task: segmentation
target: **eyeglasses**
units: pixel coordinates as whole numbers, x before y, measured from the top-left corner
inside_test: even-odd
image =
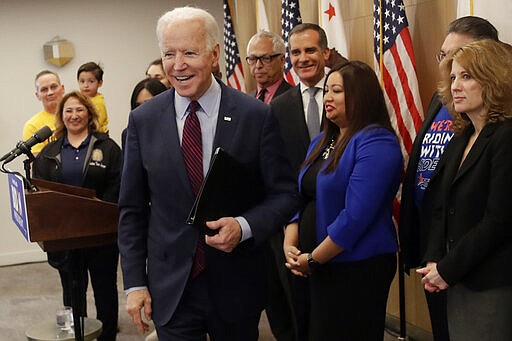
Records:
[[[439,64],[444,58],[445,58],[447,54],[443,51],[439,51],[436,55],[436,59]]]
[[[257,63],[257,61],[259,61],[263,64],[266,65],[268,64],[275,58],[282,55],[282,54],[278,53],[280,54],[269,55],[265,55],[257,57],[258,56],[250,56],[246,57],[246,60],[249,65],[253,65]]]

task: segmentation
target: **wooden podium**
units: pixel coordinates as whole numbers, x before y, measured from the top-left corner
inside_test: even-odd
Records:
[[[115,244],[117,240],[117,228],[119,215],[117,205],[97,199],[94,190],[37,179],[32,179],[32,184],[39,190],[32,192],[26,191],[25,196],[27,211],[29,238],[31,242],[38,242],[44,252],[63,251],[111,244]],[[77,267],[71,270],[72,282],[72,301],[74,324],[75,340],[83,341],[86,334],[84,314],[79,313],[83,311],[84,303],[79,296],[83,285],[80,281],[80,272],[84,265],[83,254],[79,251],[77,255]]]
[[[39,189],[35,192],[26,192],[26,202],[30,241],[38,242],[43,251],[50,252],[97,246],[116,243],[119,213],[117,205],[113,203],[102,201],[96,198],[94,190],[37,179],[31,179],[32,183]]]

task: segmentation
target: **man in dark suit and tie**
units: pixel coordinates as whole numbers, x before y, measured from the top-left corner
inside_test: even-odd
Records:
[[[184,6],[168,12],[157,21],[157,36],[165,70],[173,88],[155,97],[130,113],[120,197],[120,219],[118,237],[125,289],[127,293],[127,311],[141,332],[147,331],[148,325],[142,319],[142,312],[154,321],[159,340],[206,340],[206,333],[213,340],[257,340],[259,318],[265,302],[265,268],[262,244],[299,209],[300,201],[283,148],[278,128],[270,107],[238,91],[229,88],[212,76],[212,70],[219,62],[219,28],[213,16],[201,9]],[[217,147],[221,147],[251,170],[265,187],[265,197],[261,202],[236,217],[224,217],[206,224],[219,233],[213,236],[205,236],[204,231],[186,223],[186,219],[208,167],[212,153]]]
[[[285,45],[281,37],[273,32],[264,31],[260,31],[253,35],[249,41],[247,47],[247,55],[246,60],[249,65],[251,73],[255,79],[257,84],[257,89],[249,94],[268,104],[274,98],[291,88],[290,84],[284,80],[284,74],[285,54],[286,50]]]
[[[268,320],[274,337],[279,341],[296,341],[296,327],[294,322],[290,284],[291,273],[285,266],[285,260],[283,252],[284,231],[281,229],[269,239],[269,246],[266,253],[268,289],[268,300],[265,308]],[[248,43],[246,60],[250,67],[250,71],[257,83],[257,89],[249,93],[264,103],[270,103],[273,99],[291,88],[290,84],[284,80],[285,48],[284,42],[280,36],[272,32],[260,31],[251,37]]]
[[[271,106],[279,122],[288,155],[297,176],[301,165],[304,160],[311,139],[319,133],[320,129],[321,116],[323,109],[323,89],[325,78],[325,66],[329,58],[330,51],[327,45],[327,38],[325,32],[320,26],[310,23],[303,23],[294,27],[290,33],[288,42],[290,57],[293,68],[299,79],[299,84],[276,98],[272,101]]]
[[[300,83],[274,99],[270,104],[279,123],[287,154],[293,168],[293,176],[297,179],[301,165],[305,158],[308,147],[312,138],[318,134],[320,130],[321,115],[323,110],[323,89],[325,78],[325,65],[329,58],[329,52],[326,34],[322,28],[316,24],[304,23],[294,27],[290,33],[288,44],[291,62],[294,70],[299,77]],[[294,313],[296,319],[297,335],[297,340],[307,340],[307,320],[309,299],[308,292],[307,279],[293,276],[291,282]]]

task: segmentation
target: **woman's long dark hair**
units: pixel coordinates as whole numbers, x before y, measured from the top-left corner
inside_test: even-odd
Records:
[[[345,96],[345,109],[348,128],[345,133],[335,145],[332,158],[324,171],[328,172],[334,172],[345,149],[351,138],[357,133],[370,125],[375,125],[389,130],[394,133],[386,106],[382,90],[374,71],[365,63],[358,61],[350,61],[341,63],[333,66],[326,78],[326,81],[332,73],[337,72],[342,76]],[[304,162],[304,166],[313,163],[323,152],[333,139],[336,141],[340,133],[340,129],[337,125],[326,118],[326,113],[324,108],[323,113],[323,124],[322,128],[323,134],[319,142]]]
[[[138,105],[137,102],[137,98],[140,92],[144,89],[148,90],[151,95],[155,96],[162,92],[166,91],[167,89],[163,83],[156,79],[150,78],[145,78],[138,83],[134,88],[131,98],[131,110],[135,109]]]

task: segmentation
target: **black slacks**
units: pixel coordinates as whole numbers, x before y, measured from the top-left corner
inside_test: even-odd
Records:
[[[425,290],[425,294],[428,307],[434,341],[448,341],[450,340],[448,328],[447,309],[447,293],[445,289],[443,291],[431,293]]]
[[[268,301],[265,309],[270,326],[272,332],[277,341],[295,341],[297,328],[296,319],[293,310],[291,289],[290,284],[292,275],[290,271],[285,265],[285,259],[283,249],[284,234],[281,229],[277,234],[273,235],[269,240],[268,247],[265,251],[267,274],[267,285]]]
[[[257,341],[259,336],[258,325],[261,314],[261,311],[257,314],[236,322],[230,322],[223,320],[213,307],[208,288],[209,284],[205,273],[203,273],[188,282],[172,318],[166,325],[161,326],[155,325],[159,340],[172,341],[206,341],[207,333],[211,341]]]
[[[314,273],[310,277],[311,302],[310,311],[310,321],[309,340],[314,341],[328,340],[349,341],[357,340],[368,341],[382,341],[384,336],[386,308],[389,289],[396,270],[396,254],[389,254],[376,256],[365,260],[342,263],[330,263],[323,265]]]

